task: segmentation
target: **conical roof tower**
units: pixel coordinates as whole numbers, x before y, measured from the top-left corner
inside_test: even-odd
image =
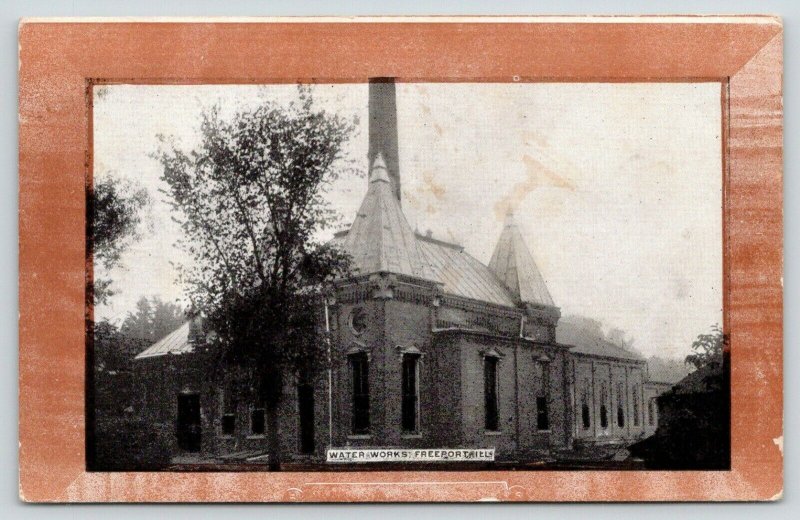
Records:
[[[433,276],[419,249],[417,240],[401,209],[393,190],[386,164],[381,153],[378,153],[371,168],[368,190],[343,245],[345,251],[351,255],[354,268],[361,274],[383,272],[392,273],[433,280]]]
[[[511,212],[506,215],[504,227],[489,264],[489,268],[508,288],[521,303],[553,307],[555,306],[544,280],[523,238]]]

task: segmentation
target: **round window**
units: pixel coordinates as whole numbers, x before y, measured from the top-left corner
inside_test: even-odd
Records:
[[[367,326],[367,318],[366,311],[361,307],[355,307],[350,314],[349,321],[349,325],[351,329],[356,335],[360,335],[366,330]]]

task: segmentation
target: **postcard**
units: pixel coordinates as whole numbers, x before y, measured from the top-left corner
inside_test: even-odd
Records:
[[[726,501],[777,500],[782,494],[782,29],[775,17],[511,17],[175,20],[31,19],[20,24],[20,496],[32,502],[219,502]]]

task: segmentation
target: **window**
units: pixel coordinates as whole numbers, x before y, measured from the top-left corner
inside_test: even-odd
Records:
[[[233,435],[235,432],[235,414],[224,414],[221,419],[221,427],[223,435]]]
[[[654,426],[655,424],[655,405],[656,403],[655,398],[650,398],[648,402],[648,421],[650,426]]]
[[[352,434],[365,434],[369,433],[370,425],[369,380],[369,364],[367,355],[363,352],[349,356],[349,360],[351,369],[352,385]]]
[[[540,380],[538,395],[536,399],[537,412],[537,430],[542,431],[549,430],[548,396],[549,394],[549,379],[550,365],[549,360],[543,360],[541,359],[536,362],[536,370]]]
[[[265,410],[262,408],[255,408],[255,407],[251,409],[250,418],[250,431],[251,435],[265,435]]]
[[[339,326],[339,319],[338,312],[335,311],[335,308],[330,308],[329,306],[328,313],[328,324],[330,331],[334,331],[338,330]]]
[[[484,383],[485,405],[485,429],[488,431],[497,431],[499,424],[497,390],[497,370],[498,358],[488,356],[484,358]]]
[[[229,385],[226,385],[220,396],[221,399],[220,422],[221,435],[226,436],[230,436],[235,434],[236,426],[236,411],[237,405],[236,401],[233,397],[233,392]]]
[[[624,397],[624,387],[622,383],[618,383],[617,388],[617,423],[619,428],[623,428],[625,425]]]
[[[349,316],[349,325],[352,331],[356,335],[360,335],[366,330],[367,326],[367,315],[365,309],[362,307],[354,307]]]
[[[607,408],[608,394],[607,388],[604,382],[601,387],[601,391],[600,422],[600,426],[604,429],[608,428],[608,412]]]
[[[536,401],[537,405],[537,429],[540,431],[544,431],[549,430],[548,406],[546,397],[537,397]]]
[[[418,420],[418,400],[419,402],[418,368],[419,354],[403,354],[402,359],[402,392],[401,415],[402,431],[405,433],[413,433],[419,431]]]
[[[581,405],[582,425],[584,430],[590,429],[591,425],[591,412],[589,404],[590,400],[589,396],[589,392],[590,384],[588,379],[584,379],[582,397],[581,401]]]
[[[638,427],[640,425],[639,408],[639,385],[635,384],[633,387],[633,403],[632,401],[633,409],[633,424]]]
[[[585,430],[589,429],[591,425],[590,414],[590,410],[589,406],[585,400],[582,405],[582,423]]]

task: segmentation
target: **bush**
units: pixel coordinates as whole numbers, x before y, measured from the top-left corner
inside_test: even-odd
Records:
[[[95,459],[94,467],[88,469],[98,471],[135,471],[163,469],[170,464],[170,459],[173,431],[165,425],[148,423],[138,418],[130,417],[97,418],[95,422],[95,437],[94,441]]]

